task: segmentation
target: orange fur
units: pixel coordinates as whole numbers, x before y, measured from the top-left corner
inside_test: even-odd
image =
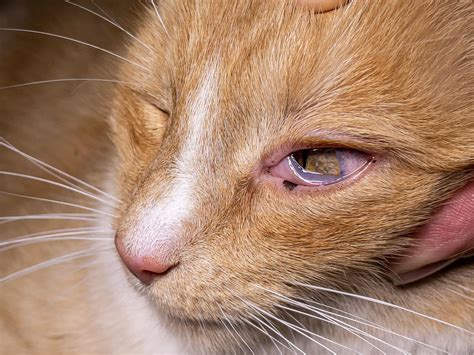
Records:
[[[472,351],[472,336],[407,313],[294,285],[298,282],[351,291],[399,304],[472,330],[472,291],[467,291],[473,276],[472,264],[463,262],[412,286],[396,287],[388,280],[390,259],[403,254],[412,241],[410,237],[452,193],[474,178],[474,140],[472,48],[472,4],[457,2],[354,2],[333,12],[316,14],[304,7],[258,1],[229,1],[218,6],[211,1],[161,2],[159,8],[166,29],[162,25],[152,7],[136,6],[139,21],[129,23],[145,45],[121,36],[93,17],[88,18],[91,28],[75,18],[78,9],[62,8],[57,25],[45,14],[41,27],[49,31],[64,30],[92,42],[100,28],[102,46],[110,45],[139,66],[96,55],[92,49],[82,49],[47,38],[40,39],[41,53],[29,58],[38,40],[29,34],[2,34],[7,39],[21,37],[24,42],[8,44],[18,52],[2,62],[2,85],[35,79],[45,67],[34,59],[54,56],[57,67],[46,72],[51,75],[115,73],[126,83],[113,89],[98,84],[67,94],[65,83],[55,87],[11,89],[0,92],[0,134],[26,151],[107,189],[123,201],[114,211],[119,217],[111,221],[120,239],[133,246],[144,242],[137,226],[147,218],[148,209],[168,197],[179,174],[193,175],[190,211],[172,231],[175,240],[164,257],[180,264],[146,289],[128,274],[131,289],[117,260],[104,264],[69,274],[68,267],[58,266],[2,285],[1,316],[5,317],[6,351],[34,351],[38,353],[90,352],[213,351],[239,349],[222,323],[222,310],[231,320],[246,319],[252,309],[243,299],[272,314],[287,317],[277,305],[285,305],[261,286],[289,297],[307,296],[384,324],[389,328],[458,354]],[[307,147],[329,145],[353,148],[374,154],[377,160],[362,177],[308,192],[284,190],[270,178],[264,164],[276,151],[300,145]],[[5,274],[24,267],[27,261],[78,249],[78,243],[37,245],[8,251],[0,261]],[[193,170],[179,162],[193,128],[194,105],[209,73],[213,72],[212,95],[207,100],[202,134],[193,153]],[[337,327],[303,316],[297,318],[311,330],[366,353],[374,348]],[[2,190],[17,188],[29,194],[57,196],[56,191],[2,177]],[[250,343],[272,349],[269,339],[245,323],[237,323],[238,332]],[[28,209],[17,200],[8,198],[2,208],[8,216]],[[425,349],[406,340],[382,334],[383,338],[410,351]],[[55,306],[42,309],[43,303],[75,284],[79,285]],[[3,170],[29,169],[10,156],[1,165]],[[310,354],[320,350],[318,346],[300,336],[298,344]],[[1,230],[13,235],[22,229],[11,224]],[[158,323],[172,336],[152,333]],[[114,13],[127,15],[130,8],[125,6]],[[29,27],[36,25],[27,18],[20,26]],[[50,223],[51,228],[64,228],[65,223]],[[26,234],[40,224],[22,227]],[[52,2],[38,9],[51,9],[57,6]],[[157,232],[151,223],[148,238]]]

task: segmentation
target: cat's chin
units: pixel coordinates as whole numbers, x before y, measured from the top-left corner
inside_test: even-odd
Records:
[[[124,273],[128,283],[136,292],[138,297],[142,297],[148,304],[147,311],[152,313],[153,317],[163,330],[165,328],[167,333],[178,339],[181,347],[183,346],[193,353],[219,353],[228,348],[233,343],[237,346],[236,341],[229,335],[229,331],[223,320],[217,319],[210,319],[194,315],[190,316],[174,309],[164,304],[160,297],[150,291],[150,287],[145,285],[137,280],[125,267]]]
[[[235,339],[229,334],[230,325],[225,326],[223,321],[204,319],[192,318],[181,315],[174,314],[169,310],[155,304],[154,309],[160,324],[166,328],[168,332],[178,338],[181,344],[191,353],[203,354],[214,353],[223,353],[234,347],[238,350],[238,345]],[[245,329],[239,329],[239,333],[243,336],[247,338]]]

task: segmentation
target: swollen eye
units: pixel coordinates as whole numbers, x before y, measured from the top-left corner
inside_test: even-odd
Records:
[[[336,183],[362,172],[373,160],[372,156],[353,149],[337,148],[317,148],[296,151],[286,157],[269,171],[273,176],[281,178],[288,184],[308,186],[322,186]]]

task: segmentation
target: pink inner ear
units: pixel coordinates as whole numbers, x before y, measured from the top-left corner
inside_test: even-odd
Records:
[[[316,12],[325,12],[333,10],[342,6],[349,1],[347,0],[296,0],[298,4],[299,4],[313,8]]]
[[[470,182],[460,190],[449,200],[441,207],[433,217],[414,237],[417,241],[416,245],[409,251],[409,255],[398,261],[391,269],[398,274],[399,279],[395,280],[395,284],[404,284],[418,280],[439,270],[459,258],[474,255],[474,182]]]

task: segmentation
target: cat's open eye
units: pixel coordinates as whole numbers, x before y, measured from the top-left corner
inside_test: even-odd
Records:
[[[291,185],[315,186],[322,186],[336,183],[362,172],[374,159],[371,155],[353,149],[341,148],[316,148],[296,151],[286,157],[270,170],[271,175],[282,179]]]

